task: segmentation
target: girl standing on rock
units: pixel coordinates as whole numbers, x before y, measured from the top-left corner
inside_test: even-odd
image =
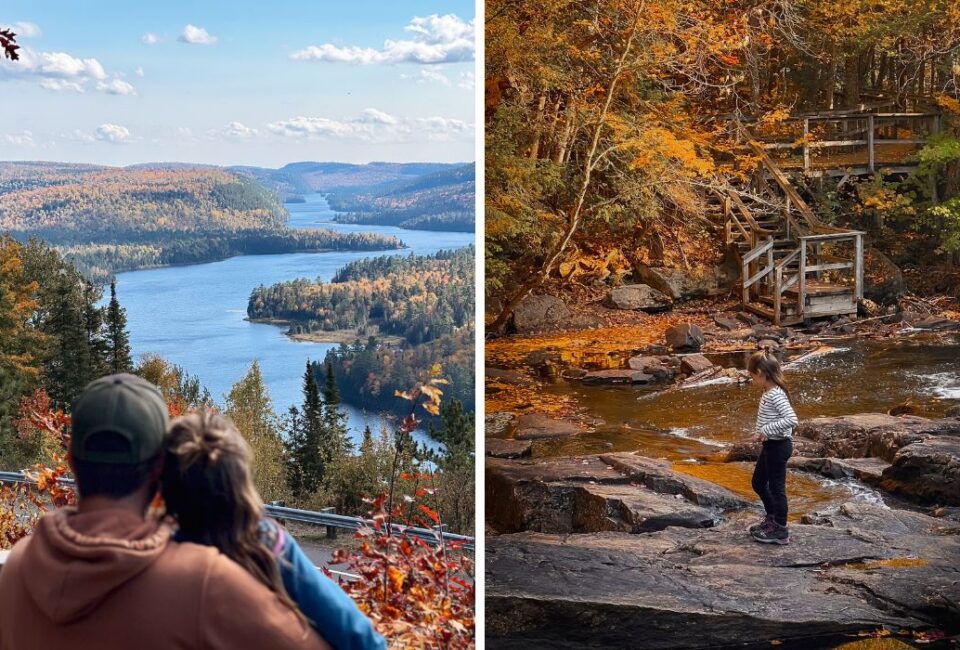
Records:
[[[792,436],[794,428],[798,425],[798,419],[790,403],[789,393],[779,361],[765,348],[753,354],[748,361],[748,371],[753,382],[763,390],[757,417],[755,439],[762,442],[762,447],[752,479],[752,487],[762,500],[766,513],[763,521],[750,527],[749,531],[755,540],[762,543],[786,544],[790,541],[787,523],[788,505],[786,493],[786,464],[793,451]]]

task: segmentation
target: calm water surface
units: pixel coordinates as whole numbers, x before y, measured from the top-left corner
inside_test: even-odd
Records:
[[[352,261],[379,255],[411,254],[426,255],[442,250],[464,247],[475,241],[472,233],[405,230],[391,227],[333,223],[334,214],[321,194],[307,195],[307,203],[287,204],[292,228],[322,227],[342,232],[378,232],[399,237],[409,248],[402,251],[303,253],[235,257],[224,261],[195,265],[128,272],[117,275],[117,295],[126,311],[134,356],[154,352],[199,377],[220,404],[225,393],[246,373],[254,359],[259,361],[277,413],[284,413],[288,406],[302,402],[301,386],[306,360],[323,360],[326,351],[337,344],[297,342],[285,337],[283,327],[246,322],[247,299],[255,287],[303,277],[329,280],[339,268]],[[367,423],[376,431],[384,421],[380,416],[346,407],[351,430],[357,438]]]

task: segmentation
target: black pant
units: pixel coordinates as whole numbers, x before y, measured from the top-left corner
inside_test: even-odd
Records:
[[[760,496],[767,514],[773,517],[775,521],[781,525],[786,525],[787,521],[788,507],[785,482],[786,478],[786,464],[792,453],[793,447],[792,440],[788,439],[764,441],[752,478],[752,486],[755,492]]]

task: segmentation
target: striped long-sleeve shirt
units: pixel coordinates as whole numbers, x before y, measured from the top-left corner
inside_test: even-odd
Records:
[[[760,402],[757,419],[756,430],[767,439],[783,439],[792,437],[793,429],[798,425],[799,421],[791,405],[787,394],[778,386],[774,386],[763,393]]]

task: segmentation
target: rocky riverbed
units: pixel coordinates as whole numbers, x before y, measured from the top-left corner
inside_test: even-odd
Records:
[[[601,328],[509,340],[493,345],[487,385],[487,615],[488,646],[507,648],[656,648],[745,647],[832,648],[848,637],[881,629],[960,633],[960,411],[952,382],[960,376],[956,320],[940,317],[887,314],[872,320],[823,322],[805,330],[772,327],[735,311],[703,311],[657,315],[654,329]],[[781,354],[799,396],[801,421],[787,479],[792,508],[790,546],[772,548],[752,542],[745,529],[762,514],[749,485],[749,473],[759,447],[744,441],[759,395],[748,388],[742,366],[746,354],[761,345]]]

